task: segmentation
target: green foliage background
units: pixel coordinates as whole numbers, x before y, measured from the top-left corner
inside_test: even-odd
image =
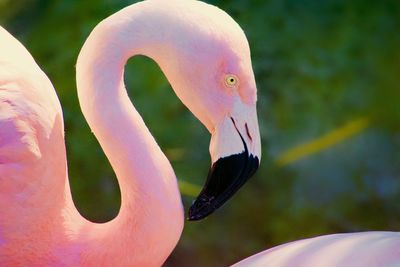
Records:
[[[258,173],[228,204],[204,221],[186,224],[182,238],[165,266],[225,266],[271,246],[297,239],[328,233],[373,230],[400,230],[400,90],[399,86],[400,56],[400,2],[393,0],[374,1],[370,0],[339,1],[283,0],[207,0],[228,12],[244,29],[251,45],[253,62],[259,93],[258,109],[263,146],[263,158]],[[104,18],[135,1],[119,0],[0,0],[0,24],[16,36],[28,49],[53,82],[64,110],[70,179],[75,201],[82,214],[94,221],[104,222],[116,216],[120,202],[119,190],[112,170],[97,142],[92,135],[79,109],[75,85],[75,62],[81,46],[93,27]],[[146,58],[138,57],[130,60],[125,74],[130,96],[172,164],[179,179],[197,185],[203,185],[209,165],[208,145],[209,135],[205,129],[186,109],[175,96],[165,78],[155,63]],[[359,118],[367,118],[368,125],[350,136],[345,137],[325,147],[312,141]],[[286,151],[307,142],[316,148],[285,164],[276,164]],[[183,194],[186,210],[194,197]]]

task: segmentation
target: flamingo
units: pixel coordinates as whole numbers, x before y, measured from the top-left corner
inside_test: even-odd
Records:
[[[115,170],[121,190],[122,202],[119,214],[114,220],[104,224],[95,224],[82,217],[74,206],[68,181],[61,107],[51,83],[25,48],[5,30],[0,27],[0,126],[0,266],[160,266],[176,245],[183,227],[183,210],[174,172],[127,96],[123,80],[123,67],[130,56],[142,54],[155,60],[166,75],[177,95],[212,134],[210,149],[212,164],[205,186],[189,211],[189,220],[199,220],[209,215],[228,200],[257,169],[261,154],[256,109],[256,90],[247,41],[240,27],[223,11],[201,2],[172,0],[168,1],[149,0],[128,7],[106,19],[96,27],[86,42],[79,56],[77,66],[77,88],[82,111]],[[292,242],[267,250],[240,262],[236,266],[400,266],[400,234],[395,232],[367,232],[324,236]]]
[[[133,55],[144,55],[151,58],[160,66],[178,97],[211,133],[210,152],[212,164],[204,188],[189,209],[189,220],[199,220],[209,215],[226,202],[257,170],[261,156],[261,149],[256,110],[256,85],[251,64],[249,45],[242,29],[229,15],[214,6],[191,0],[148,0],[126,7],[98,24],[87,39],[78,57],[76,68],[77,89],[82,112],[115,171],[121,191],[121,207],[117,217],[103,225],[90,222],[80,215],[73,203],[68,180],[62,111],[53,86],[26,49],[4,29],[0,28],[0,260],[0,266],[161,266],[175,246],[182,232],[184,218],[182,204],[175,175],[171,166],[128,97],[123,80],[125,63]]]

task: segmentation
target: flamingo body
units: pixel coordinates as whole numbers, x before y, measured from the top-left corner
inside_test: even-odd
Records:
[[[21,44],[0,26],[0,61],[0,212],[0,266],[18,266],[40,262],[51,264],[56,258],[43,255],[50,252],[52,246],[57,242],[62,246],[64,239],[55,232],[47,230],[54,229],[55,225],[62,225],[63,221],[60,203],[64,202],[64,192],[66,173],[66,168],[62,114],[60,105],[50,81],[37,65],[31,56]],[[36,250],[46,252],[41,255],[35,254]],[[42,241],[33,243],[33,239]]]
[[[237,267],[262,267],[266,266],[275,267],[311,267],[315,266],[328,267],[400,267],[400,232],[360,232],[358,233],[334,234],[290,242],[270,249],[250,257],[232,266]]]

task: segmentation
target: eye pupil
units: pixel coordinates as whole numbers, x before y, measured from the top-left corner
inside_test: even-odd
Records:
[[[231,87],[231,88],[237,86],[238,79],[237,78],[235,75],[230,74],[226,76],[225,77],[225,82],[226,86]]]

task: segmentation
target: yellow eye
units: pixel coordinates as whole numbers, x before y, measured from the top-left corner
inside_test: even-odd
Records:
[[[225,82],[226,86],[230,87],[234,87],[236,86],[238,82],[238,78],[236,76],[232,74],[227,74],[225,78]]]

